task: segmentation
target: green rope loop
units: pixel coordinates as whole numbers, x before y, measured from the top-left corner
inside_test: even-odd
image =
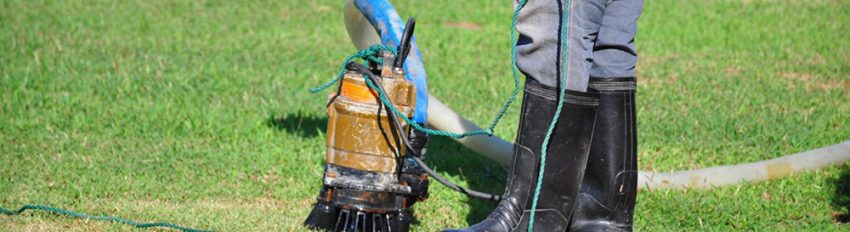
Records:
[[[470,136],[481,135],[493,136],[494,129],[502,118],[509,107],[515,100],[519,93],[519,79],[517,69],[515,65],[516,55],[515,45],[512,51],[512,60],[514,65],[512,65],[514,81],[514,89],[513,94],[509,97],[492,122],[487,128],[483,129],[469,131],[462,133],[456,133],[447,131],[431,129],[414,122],[395,107],[383,91],[377,88],[368,78],[363,78],[370,88],[378,93],[380,101],[389,107],[392,112],[397,116],[401,118],[415,129],[430,135],[442,136],[454,138],[462,138]],[[345,73],[345,66],[350,62],[358,59],[379,64],[383,62],[383,58],[380,56],[380,52],[387,51],[396,54],[395,48],[383,45],[373,45],[365,49],[359,51],[345,59],[335,78],[328,82],[317,87],[310,89],[310,92],[315,93],[324,90],[337,83],[342,79]],[[512,42],[515,39],[515,33],[511,33]],[[516,21],[517,16],[515,14],[514,19]],[[512,28],[515,28],[515,22]]]
[[[514,82],[514,89],[511,95],[505,103],[501,110],[498,113],[495,119],[488,128],[493,129],[506,112],[511,104],[515,101],[520,91],[520,84],[517,64],[516,27],[518,20],[520,10],[525,6],[527,0],[520,0],[517,7],[514,12],[512,19],[510,40],[511,44],[511,66],[512,74]]]
[[[383,62],[383,58],[380,56],[381,52],[390,52],[396,55],[396,50],[389,46],[376,44],[355,53],[346,58],[338,72],[336,77],[332,80],[326,83],[314,88],[310,89],[310,93],[315,93],[323,90],[333,85],[341,80],[344,75],[345,71],[345,66],[350,62],[356,59],[360,59],[366,62],[371,62],[376,64],[380,64]]]
[[[47,206],[39,205],[31,205],[27,204],[17,210],[11,210],[0,207],[0,213],[11,216],[20,214],[27,210],[35,210],[44,211],[67,216],[90,220],[107,221],[115,222],[133,226],[137,228],[152,228],[156,227],[169,228],[185,232],[209,232],[207,231],[185,227],[166,222],[141,223],[118,217],[108,216],[96,216],[78,212]]]

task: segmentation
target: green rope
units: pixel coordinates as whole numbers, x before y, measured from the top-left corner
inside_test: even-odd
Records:
[[[569,0],[565,0],[564,7],[564,14],[561,21],[561,45],[560,76],[559,93],[557,107],[544,139],[541,149],[541,158],[536,186],[533,197],[530,216],[528,226],[528,232],[532,232],[533,230],[535,216],[543,179],[545,172],[546,159],[548,146],[555,127],[562,111],[566,86],[566,79],[568,63],[568,51],[567,47],[568,31],[568,26],[569,6],[570,2]]]
[[[185,232],[208,232],[205,230],[201,230],[189,228],[166,222],[145,223],[141,223],[118,217],[108,216],[96,216],[63,209],[40,205],[25,205],[17,210],[10,210],[0,207],[0,213],[11,216],[20,214],[27,210],[37,210],[55,213],[56,214],[64,215],[78,218],[92,220],[117,222],[140,228],[148,228],[161,227],[174,229]]]
[[[369,78],[364,78],[365,82],[371,89],[376,91],[379,95],[380,100],[394,113],[416,129],[424,132],[431,135],[436,135],[449,137],[456,138],[461,138],[474,135],[492,135],[492,129],[475,130],[466,132],[460,134],[446,131],[430,129],[422,126],[417,123],[413,122],[410,118],[407,117],[391,103],[385,92],[378,88],[376,86]]]
[[[390,109],[395,114],[417,130],[422,131],[430,135],[435,135],[456,138],[461,138],[476,135],[486,135],[491,136],[496,123],[501,119],[502,115],[498,115],[492,126],[486,129],[476,130],[460,133],[456,133],[445,131],[426,128],[418,123],[414,122],[394,106],[383,90],[377,88],[368,78],[364,78],[367,85],[378,93],[380,101]],[[397,53],[394,48],[383,45],[373,45],[365,49],[361,50],[345,59],[335,78],[329,82],[317,87],[311,89],[310,92],[315,93],[324,90],[341,80],[345,73],[345,67],[348,63],[357,59],[361,59],[367,62],[382,63],[382,58],[379,53],[385,51],[395,54]]]
[[[514,81],[514,90],[502,108],[498,113],[495,119],[488,128],[492,130],[504,115],[509,107],[516,99],[518,95],[520,90],[519,85],[520,87],[519,78],[517,64],[516,27],[518,20],[520,10],[525,6],[527,0],[520,0],[516,9],[513,14],[511,26],[511,64],[512,74]]]
[[[310,92],[315,93],[324,90],[338,82],[342,79],[345,73],[345,68],[348,63],[356,59],[359,59],[377,64],[381,64],[383,60],[380,55],[383,51],[390,52],[396,54],[395,49],[389,46],[375,44],[368,48],[361,50],[354,54],[346,58],[338,72],[336,77],[332,80],[326,83],[314,88],[310,89]]]
[[[374,86],[368,78],[365,78],[367,85],[378,93],[383,104],[387,105],[394,114],[401,118],[415,129],[427,133],[425,134],[457,138],[462,138],[470,136],[481,135],[492,136],[495,128],[503,117],[511,105],[516,99],[520,91],[520,87],[518,71],[516,64],[516,26],[520,9],[525,5],[526,0],[521,0],[517,8],[514,13],[511,28],[511,40],[512,44],[511,59],[512,74],[514,81],[514,89],[510,97],[506,100],[504,104],[488,127],[484,129],[474,130],[461,133],[457,133],[440,130],[430,129],[414,122],[394,106],[384,92]],[[380,56],[380,51],[388,51],[396,53],[394,48],[383,45],[373,45],[368,48],[361,50],[345,59],[335,78],[329,82],[309,90],[314,93],[324,90],[338,82],[343,78],[345,71],[345,66],[350,62],[358,58],[370,62],[381,63],[382,58]]]

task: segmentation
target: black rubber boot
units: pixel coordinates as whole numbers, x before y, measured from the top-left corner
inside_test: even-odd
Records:
[[[547,162],[535,218],[534,231],[565,231],[569,224],[569,220],[580,185],[588,154],[596,116],[597,97],[595,93],[586,93],[567,91],[564,97],[564,106],[547,150]],[[526,83],[517,142],[505,192],[502,199],[494,211],[483,221],[468,228],[444,230],[445,231],[490,231],[494,232],[511,231],[526,231],[535,187],[537,181],[542,143],[556,109],[558,93],[556,89],[547,87],[529,79]]]
[[[632,76],[627,78],[592,78],[589,87],[599,91],[599,104],[596,125],[587,166],[577,204],[571,223],[570,231],[632,231],[637,184],[637,137],[635,105],[635,80]]]

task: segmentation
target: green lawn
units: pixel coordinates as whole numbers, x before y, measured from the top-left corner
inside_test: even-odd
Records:
[[[299,231],[320,186],[324,153],[325,95],[306,91],[332,77],[344,57],[354,52],[342,23],[342,1],[87,1],[0,0],[0,203],[0,207],[15,208],[28,203],[49,205],[96,214],[116,215],[142,221],[168,221],[187,226],[222,231]],[[850,140],[850,1],[705,0],[701,1],[647,0],[637,40],[641,56],[639,63],[639,150],[642,170],[668,171],[761,160]],[[847,231],[850,226],[850,169],[843,166],[764,183],[702,191],[640,191],[636,213],[636,229],[643,231],[742,230],[773,231]],[[510,3],[504,1],[394,0],[402,15],[418,17],[417,35],[427,66],[432,94],[474,121],[486,124],[511,90],[509,47]],[[429,162],[450,179],[486,191],[501,192],[506,170],[445,138],[436,138],[429,146]],[[470,199],[435,183],[429,200],[415,206],[416,232],[477,223],[495,205]],[[79,220],[44,213],[29,213],[19,216],[0,216],[0,231],[127,231],[127,225]],[[509,140],[515,136],[517,103],[496,133]]]

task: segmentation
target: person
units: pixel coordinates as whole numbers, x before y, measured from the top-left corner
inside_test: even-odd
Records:
[[[546,150],[546,161],[533,226],[533,231],[631,231],[637,186],[637,141],[635,93],[636,84],[635,75],[637,53],[634,45],[638,19],[643,7],[643,0],[529,0],[522,7],[520,0],[515,0],[515,7],[521,7],[516,30],[521,34],[517,42],[517,68],[526,76],[519,128],[506,190],[495,210],[483,221],[464,229],[449,229],[443,231],[527,231],[542,155],[542,145],[557,107],[560,86],[565,86],[563,109],[556,123]],[[566,74],[564,83],[560,83],[562,74]],[[567,29],[566,38],[562,38],[562,31]]]

